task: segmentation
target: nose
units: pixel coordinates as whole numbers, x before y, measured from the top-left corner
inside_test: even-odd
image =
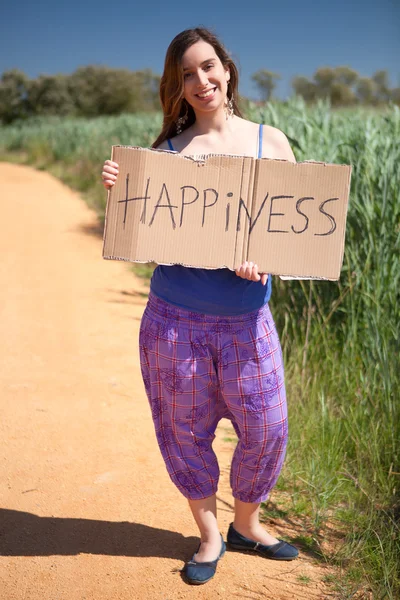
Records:
[[[207,74],[202,70],[197,72],[197,79],[196,83],[197,87],[202,88],[206,87],[206,86],[208,82]]]

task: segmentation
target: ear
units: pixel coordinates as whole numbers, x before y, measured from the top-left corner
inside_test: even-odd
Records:
[[[228,83],[230,80],[231,74],[230,76],[230,71],[229,67],[225,70],[225,74],[226,80]]]

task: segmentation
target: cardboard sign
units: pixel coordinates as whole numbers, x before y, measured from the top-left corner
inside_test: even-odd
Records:
[[[111,159],[119,164],[119,174],[116,183],[109,192],[106,211],[103,253],[104,258],[208,268],[226,267],[233,270],[247,259],[257,264],[260,272],[289,276],[335,280],[339,278],[343,257],[345,229],[351,171],[351,166],[309,162],[295,164],[288,161],[224,155],[208,155],[204,157],[186,157],[171,152],[119,146],[114,146]]]

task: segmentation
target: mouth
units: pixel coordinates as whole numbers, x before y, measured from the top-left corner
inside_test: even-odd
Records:
[[[216,87],[214,87],[210,89],[195,95],[197,96],[197,97],[201,99],[207,99],[213,96],[216,90]]]

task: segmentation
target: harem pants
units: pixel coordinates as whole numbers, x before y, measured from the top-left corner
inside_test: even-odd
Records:
[[[157,440],[169,474],[172,480],[185,497],[192,499],[205,498],[217,492],[219,468],[212,446],[218,421],[224,417],[230,419],[237,434],[238,440],[231,466],[230,480],[233,496],[244,502],[260,502],[266,500],[280,473],[284,459],[287,440],[287,412],[281,349],[274,322],[267,303],[260,309],[243,315],[228,317],[199,314],[175,307],[151,294],[142,319],[139,342],[143,380],[151,407]]]

